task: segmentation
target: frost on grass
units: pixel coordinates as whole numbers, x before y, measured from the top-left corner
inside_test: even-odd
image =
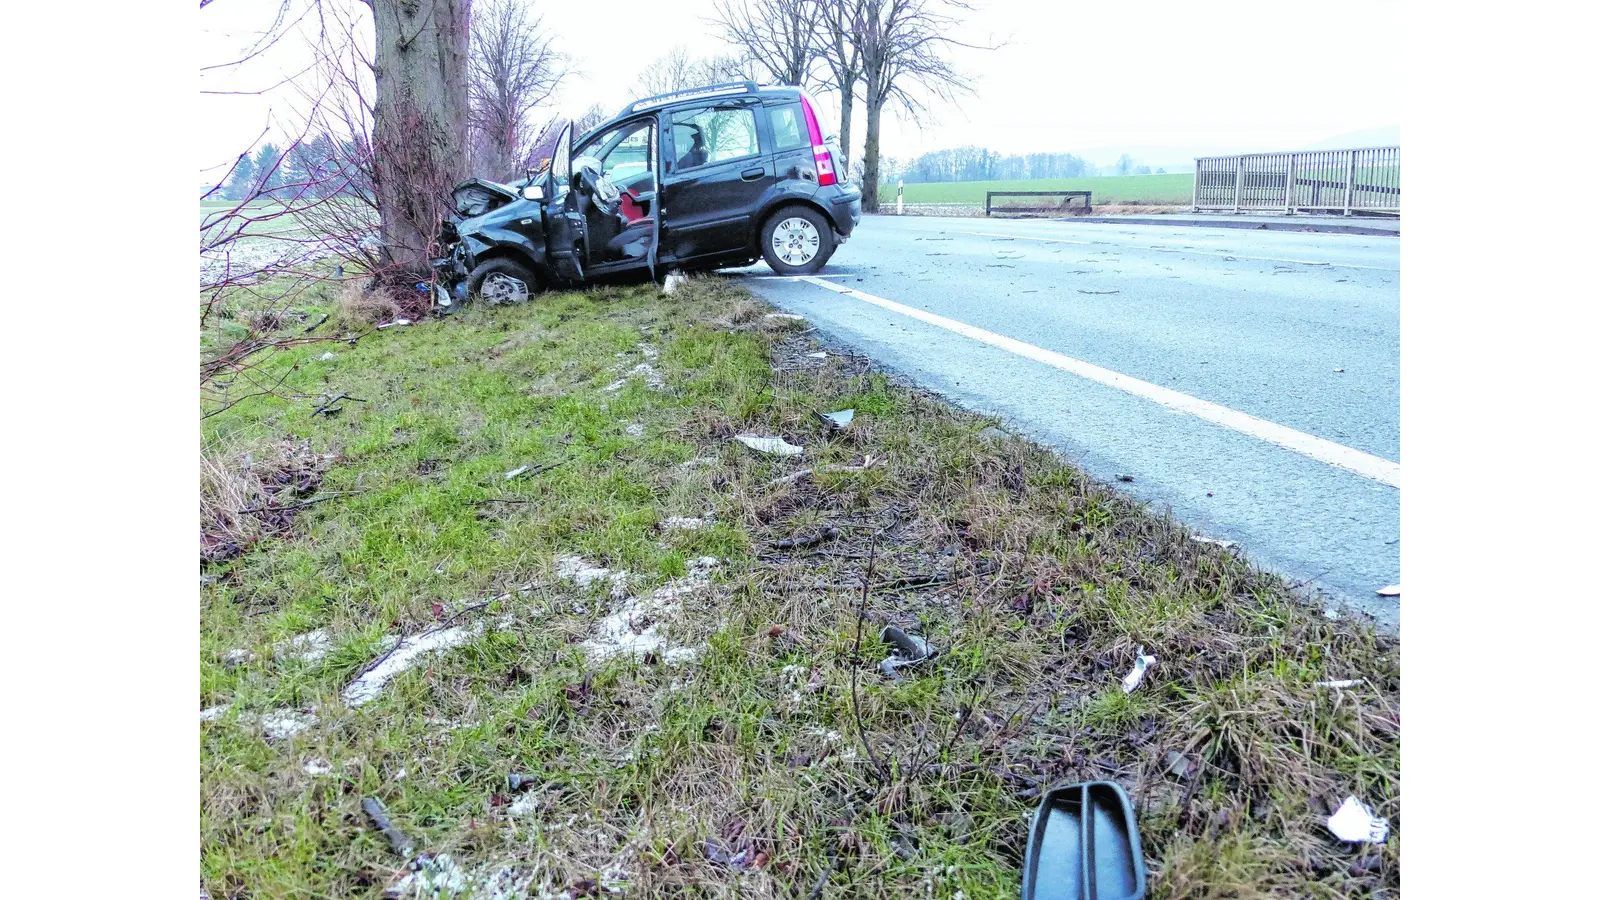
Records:
[[[703,528],[707,523],[704,518],[675,516],[661,520],[659,524],[660,529],[664,531],[694,531]]]
[[[629,573],[625,571],[616,572],[578,556],[567,554],[558,556],[555,561],[555,572],[557,577],[573,583],[581,589],[587,589],[596,583],[609,582],[611,597],[619,599],[627,595]]]
[[[690,560],[686,577],[676,580],[646,595],[627,598],[608,616],[598,624],[596,636],[580,645],[595,659],[602,660],[621,655],[642,657],[654,654],[667,663],[682,663],[694,658],[698,653],[697,648],[672,646],[660,630],[660,620],[676,612],[683,598],[704,588],[710,581],[712,573],[720,564],[717,558],[706,556]]]
[[[275,644],[273,650],[276,657],[282,659],[291,658],[311,662],[319,661],[332,648],[331,640],[326,631],[320,629],[288,638]]]
[[[300,733],[316,723],[317,717],[313,712],[290,709],[268,712],[260,717],[259,723],[264,735],[270,739],[284,739]]]
[[[426,632],[403,639],[398,646],[347,686],[340,696],[349,707],[357,707],[368,703],[379,695],[387,683],[413,666],[424,656],[456,647],[480,635],[484,630],[484,623],[480,622],[470,626],[463,625]]]
[[[531,886],[531,876],[522,874],[510,867],[488,868],[469,873],[448,854],[443,853],[435,855],[424,854],[413,860],[409,872],[385,891],[384,897],[399,900],[410,898],[433,900],[470,897],[474,900],[519,900],[528,896]]]

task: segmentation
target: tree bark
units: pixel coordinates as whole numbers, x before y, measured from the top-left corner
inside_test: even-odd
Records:
[[[853,85],[850,89],[841,92],[841,107],[839,136],[841,149],[846,158],[847,167],[851,152],[851,129],[853,114]],[[848,175],[848,167],[844,171]]]
[[[864,153],[864,163],[862,193],[863,211],[867,213],[877,213],[879,209],[878,189],[880,164],[879,153],[880,127],[883,102],[873,103],[869,98],[867,109],[867,123]]]
[[[386,259],[403,273],[426,274],[440,223],[449,207],[448,193],[464,174],[467,160],[468,68],[471,0],[370,0],[375,26],[374,184]]]

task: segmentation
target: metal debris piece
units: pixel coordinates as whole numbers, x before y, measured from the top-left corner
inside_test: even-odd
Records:
[[[1135,480],[1133,476],[1125,474],[1118,474],[1115,476],[1117,481],[1121,482],[1130,483]]]
[[[800,455],[804,452],[803,447],[790,444],[781,437],[769,436],[759,436],[751,434],[740,434],[735,436],[735,440],[756,451],[781,456],[795,456]]]
[[[849,427],[853,420],[856,411],[852,408],[828,413],[814,413],[818,418],[835,430],[842,430]]]
[[[1329,817],[1328,828],[1343,841],[1385,844],[1388,834],[1388,824],[1386,819],[1374,816],[1371,809],[1353,796],[1349,796],[1333,815]]]
[[[939,650],[920,636],[911,634],[892,624],[881,630],[880,639],[892,648],[891,655],[880,663],[879,669],[885,676],[895,680],[899,680],[898,669],[918,665],[936,656]]]
[[[536,777],[529,775],[517,773],[510,773],[508,776],[508,789],[514,792],[517,792],[529,789],[535,786],[539,782]]]
[[[1139,646],[1136,653],[1136,661],[1131,671],[1122,680],[1123,693],[1130,693],[1139,687],[1145,674],[1149,667],[1158,661],[1157,657],[1145,654],[1143,646]]]
[[[1398,583],[1379,588],[1377,595],[1383,597],[1396,597],[1400,596],[1400,585]]]
[[[414,856],[415,842],[407,835],[394,825],[381,801],[372,797],[362,798],[361,805],[363,810],[372,821],[373,825],[388,839],[395,854],[409,860]]]

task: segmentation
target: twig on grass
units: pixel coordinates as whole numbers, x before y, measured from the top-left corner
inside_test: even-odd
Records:
[[[381,801],[372,797],[362,798],[361,805],[373,824],[389,841],[393,852],[404,859],[410,859],[414,856],[415,844],[413,839],[400,830],[394,825]]]
[[[875,551],[877,538],[875,534],[869,547],[868,564],[861,583],[861,599],[857,610],[856,633],[851,652],[850,679],[853,718],[858,738],[872,764],[881,786],[888,783],[887,773],[869,742],[861,715],[858,691],[858,677],[860,665],[859,649],[862,641],[866,608],[876,556]]]

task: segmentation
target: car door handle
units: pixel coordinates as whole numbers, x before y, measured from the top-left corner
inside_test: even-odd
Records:
[[[742,181],[753,181],[765,175],[765,167],[756,167],[744,170],[741,174]]]

